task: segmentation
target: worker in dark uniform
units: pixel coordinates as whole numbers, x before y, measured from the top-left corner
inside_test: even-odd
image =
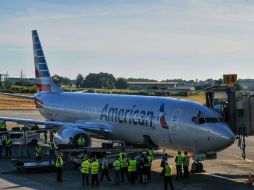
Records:
[[[182,179],[182,170],[183,156],[181,155],[181,151],[178,151],[178,154],[175,159],[176,167],[177,175],[177,179],[176,177],[177,181],[179,178]]]
[[[101,172],[100,181],[102,181],[104,177],[105,175],[107,179],[109,181],[111,181],[111,180],[109,176],[108,167],[108,161],[106,157],[106,156],[105,154],[101,162],[101,170],[102,168]]]
[[[160,167],[164,168],[165,161],[166,163],[168,159],[168,156],[166,152],[162,157],[162,158],[161,162]]]
[[[62,175],[63,162],[62,158],[62,154],[60,152],[57,157],[55,165],[57,172],[57,182],[63,182]]]
[[[121,168],[121,182],[124,182],[124,175],[126,175],[128,181],[129,181],[128,166],[128,161],[126,156],[128,155],[126,153],[122,153],[121,158],[120,156]]]
[[[82,181],[82,185],[84,185],[84,182],[86,178],[86,183],[87,187],[89,184],[90,186],[89,181],[90,165],[90,162],[89,162],[87,157],[84,157],[86,158],[82,161],[81,165]]]
[[[54,131],[52,129],[50,132],[50,141],[53,141],[54,135]]]
[[[145,154],[143,154],[143,157],[144,163],[142,177],[144,185],[145,183],[146,185],[148,181],[147,177],[149,168],[149,163],[147,158]]]
[[[35,155],[36,161],[40,161],[41,160],[42,150],[40,146],[39,145],[38,143],[35,149]]]
[[[44,134],[44,144],[47,144],[48,139],[47,136],[47,131],[45,131]]]
[[[146,156],[148,161],[147,174],[147,179],[150,180],[151,178],[151,169],[153,158],[149,152],[147,152]]]
[[[121,163],[118,157],[116,157],[114,163],[113,164],[114,178],[114,185],[116,185],[120,184],[120,175]]]
[[[190,158],[187,152],[187,151],[184,152],[183,163],[184,177],[185,178],[189,177],[189,166]]]
[[[132,155],[131,160],[128,161],[128,168],[129,178],[129,182],[132,184],[134,184],[136,180],[137,166],[137,160],[134,159],[134,155],[133,157]]]
[[[8,157],[6,158],[11,157],[12,153],[11,150],[12,142],[9,135],[7,135],[4,141],[5,148],[6,152],[6,157]]]
[[[162,173],[162,174],[164,177],[164,189],[167,190],[168,182],[170,185],[170,189],[173,190],[174,190],[173,184],[172,181],[172,166],[167,162],[165,162],[164,167]]]
[[[99,169],[99,163],[95,156],[94,157],[90,167],[91,169],[91,179],[92,177],[91,182],[91,183],[92,188],[95,184],[96,182],[96,186],[99,186],[99,179],[98,175]]]
[[[53,141],[50,141],[49,144],[49,164],[50,164],[53,162],[51,161],[55,159],[55,145]]]

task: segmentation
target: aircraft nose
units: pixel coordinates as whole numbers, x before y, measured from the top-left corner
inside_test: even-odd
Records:
[[[228,125],[221,123],[218,127],[216,131],[213,131],[215,136],[215,142],[213,142],[217,145],[216,147],[217,151],[222,150],[228,147],[233,144],[235,140],[235,136],[231,130],[228,126]]]

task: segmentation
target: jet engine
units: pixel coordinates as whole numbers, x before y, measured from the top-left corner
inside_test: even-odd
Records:
[[[57,132],[54,137],[54,142],[57,144],[63,145],[66,144],[70,144],[70,140],[71,141],[73,145],[78,145],[78,141],[79,137],[83,137],[85,139],[84,146],[86,147],[90,147],[91,145],[91,137],[84,131],[80,129],[76,128],[64,128],[66,129],[62,129]]]

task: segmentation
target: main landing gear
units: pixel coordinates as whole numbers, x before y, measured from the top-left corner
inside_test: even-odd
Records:
[[[199,161],[194,161],[191,167],[191,171],[194,173],[204,172],[203,171],[203,164]]]

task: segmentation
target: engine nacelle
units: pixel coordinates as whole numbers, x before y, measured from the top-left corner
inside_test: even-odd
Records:
[[[57,144],[63,145],[65,144],[69,144],[70,140],[71,140],[73,145],[78,145],[78,143],[77,141],[80,136],[84,138],[85,140],[85,147],[90,147],[91,145],[91,137],[86,133],[82,130],[77,128],[64,128],[66,129],[62,129],[57,132],[54,137],[54,142]]]

